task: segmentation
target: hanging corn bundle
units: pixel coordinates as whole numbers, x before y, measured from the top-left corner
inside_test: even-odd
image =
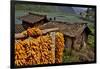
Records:
[[[39,44],[37,43],[38,41],[37,39],[34,39],[30,37],[28,39],[25,39],[26,40],[20,41],[18,43],[16,43],[16,45],[15,45],[15,63],[17,66],[21,66],[21,65],[32,65],[32,64],[40,64],[40,51],[39,51]],[[19,58],[19,57],[22,57],[22,58]],[[20,63],[18,63],[18,60]],[[20,43],[20,45],[18,45]],[[20,48],[19,47],[20,47]],[[19,50],[18,50],[19,49]],[[24,61],[24,62],[23,62]]]
[[[21,33],[21,34],[25,34],[23,35],[28,36],[28,38],[23,40],[16,40],[15,45],[15,65],[18,66],[29,65],[44,64],[51,64],[58,63],[62,63],[62,58],[64,46],[64,41],[63,34],[58,32],[56,34],[56,43],[55,56],[54,53],[52,51],[52,45],[51,47],[52,43],[52,39],[50,35],[51,34],[47,34],[43,35],[41,30],[37,28],[31,28],[33,29],[28,29],[28,30]],[[35,37],[33,36],[37,36],[38,34],[38,37]]]
[[[23,42],[20,40],[16,40],[15,45],[15,64],[18,66],[26,64],[26,60],[25,60],[27,56],[25,48],[24,49]]]
[[[31,28],[27,29],[27,34],[30,36],[37,36],[42,35],[42,31],[38,28]]]
[[[64,48],[64,37],[62,33],[58,32],[56,34],[56,43],[55,41],[56,45],[55,53],[56,51],[55,59],[55,63],[62,63],[63,52]]]

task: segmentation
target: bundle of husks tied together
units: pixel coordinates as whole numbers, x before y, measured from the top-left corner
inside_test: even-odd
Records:
[[[19,34],[26,36],[28,37],[23,39],[19,38],[21,39],[16,39],[15,42],[15,65],[18,66],[25,66],[30,65],[45,64],[49,64],[62,63],[63,52],[64,48],[64,38],[63,34],[59,32],[55,32],[55,37],[53,36],[52,38],[52,34],[49,33],[51,32],[44,34],[43,35],[43,31],[38,28],[32,28],[28,29],[25,31]]]

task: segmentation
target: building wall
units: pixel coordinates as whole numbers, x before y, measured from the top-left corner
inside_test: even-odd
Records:
[[[78,51],[83,48],[86,48],[87,44],[88,34],[87,36],[86,32],[83,32],[83,33],[77,36],[72,38],[73,37],[65,36],[65,48],[73,49],[74,50]]]

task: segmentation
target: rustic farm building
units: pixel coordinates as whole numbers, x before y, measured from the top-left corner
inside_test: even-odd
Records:
[[[22,20],[22,24],[25,29],[29,28],[27,27],[31,27],[36,26],[34,27],[44,24],[46,21],[47,23],[47,19],[46,15],[43,15],[32,13],[29,12],[27,15],[19,17],[20,20]]]
[[[41,29],[45,29],[58,27],[60,30],[58,30],[64,34],[65,43],[65,47],[69,48],[73,49],[72,48],[76,50],[78,50],[84,47],[85,48],[87,44],[88,35],[92,33],[91,32],[86,23],[70,23],[64,22],[53,21],[46,23],[40,26]],[[25,30],[25,27],[24,29],[23,24],[16,24],[15,27],[15,33],[19,33]]]
[[[27,27],[32,27],[36,26],[34,27],[38,26],[42,29],[53,28],[53,27],[57,27],[61,30],[58,30],[63,33],[65,36],[64,40],[65,38],[65,47],[66,47],[77,50],[81,49],[83,46],[85,48],[87,44],[87,42],[88,36],[91,32],[86,23],[70,23],[57,21],[53,21],[47,22],[47,18],[46,15],[42,15],[31,13],[27,14],[29,15],[21,16],[20,18],[22,21],[22,26],[20,23],[19,27],[17,24],[16,27],[16,34],[18,32],[22,32],[23,30],[29,28]]]
[[[79,50],[82,48],[85,48],[87,46],[87,42],[88,36],[91,32],[89,28],[88,28],[86,23],[76,23],[70,24],[72,23],[63,22],[51,21],[53,22],[49,22],[45,24],[40,27],[41,28],[45,29],[48,28],[58,27],[60,30],[58,30],[64,34],[65,43],[65,47],[73,49],[78,51]]]
[[[16,30],[16,33],[18,31],[19,32],[23,30],[29,28],[27,27],[32,27],[36,26],[34,27],[38,26],[42,29],[46,29],[50,28],[57,27],[61,30],[58,30],[64,34],[65,43],[65,47],[67,47],[73,49],[78,50],[84,47],[85,48],[87,44],[88,35],[92,33],[91,32],[87,25],[87,23],[71,23],[56,21],[52,21],[48,22],[46,15],[42,15],[31,13],[27,14],[29,15],[21,16],[20,18],[22,21],[22,25],[20,26],[18,26],[22,29],[18,29],[18,28],[19,27],[15,27],[19,30]]]

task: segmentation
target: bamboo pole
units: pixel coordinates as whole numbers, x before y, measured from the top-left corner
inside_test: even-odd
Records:
[[[46,34],[46,33],[59,30],[59,28],[49,28],[51,29],[46,29],[42,30],[42,34]],[[16,34],[15,35],[15,39],[18,39],[27,37],[28,36],[18,33]]]

